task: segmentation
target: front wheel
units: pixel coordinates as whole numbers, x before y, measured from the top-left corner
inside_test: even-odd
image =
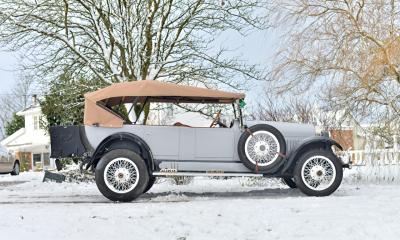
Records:
[[[332,153],[327,151],[319,150],[313,150],[302,155],[296,164],[294,171],[294,178],[296,185],[301,191],[307,195],[312,196],[327,196],[331,194],[340,186],[343,176],[343,169],[339,159]]]
[[[149,180],[149,176],[146,164],[142,158],[139,155],[132,151],[124,149],[117,149],[109,152],[102,157],[96,167],[95,176],[96,184],[99,190],[104,196],[113,201],[129,202],[140,196],[148,185]]]

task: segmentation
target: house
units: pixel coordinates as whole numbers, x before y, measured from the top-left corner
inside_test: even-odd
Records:
[[[31,106],[17,113],[17,115],[25,117],[25,127],[20,129],[10,136],[1,141],[1,144],[14,154],[16,158],[21,161],[21,170],[30,171],[28,170],[39,171],[45,169],[50,169],[55,168],[54,160],[50,159],[50,138],[46,131],[41,128],[42,114],[40,106],[34,96]]]
[[[382,124],[376,123],[358,123],[356,120],[349,116],[345,116],[345,111],[324,111],[317,106],[313,110],[313,122],[316,126],[316,130],[318,134],[326,133],[326,135],[337,141],[342,146],[344,150],[361,150],[373,148],[393,148],[398,147],[398,135],[400,127],[398,123],[394,122],[391,129],[398,129],[393,132],[392,141],[373,133]]]

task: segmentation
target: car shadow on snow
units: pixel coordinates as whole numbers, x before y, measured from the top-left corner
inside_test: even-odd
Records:
[[[172,197],[177,196],[179,201],[179,197],[185,199],[190,200],[190,198],[204,198],[227,199],[255,198],[277,198],[300,197],[306,196],[299,191],[300,190],[294,189],[284,189],[276,188],[274,189],[268,189],[247,191],[223,192],[177,192],[173,191],[154,193],[147,193],[141,196],[139,199],[148,199],[152,200],[153,199],[160,200],[164,198],[169,199]]]
[[[279,199],[304,197],[305,198],[310,198],[302,193],[297,189],[284,189],[276,188],[274,189],[268,189],[247,191],[225,192],[200,192],[178,191],[170,191],[154,193],[152,192],[144,194],[137,199],[131,202],[131,204],[150,203],[165,203],[170,202],[172,203],[217,200],[227,200],[250,199]],[[10,195],[5,199],[0,199],[0,204],[30,204],[34,203],[55,204],[109,204],[116,203],[108,200],[100,194],[89,194],[87,195],[81,194],[69,195],[37,195],[39,196],[32,195],[28,196],[14,195]],[[339,193],[334,193],[334,197],[342,197],[347,195],[344,191]]]

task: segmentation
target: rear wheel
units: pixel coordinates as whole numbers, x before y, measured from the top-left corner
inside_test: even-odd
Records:
[[[297,188],[296,184],[292,178],[282,178],[282,180],[289,188],[293,189]]]
[[[11,175],[15,175],[13,176],[18,175],[19,175],[20,171],[20,166],[19,162],[16,162],[14,165],[13,172],[12,170]]]
[[[156,180],[156,177],[152,176],[150,178],[149,176],[149,181],[143,193],[145,193],[149,191],[152,187],[154,184]]]
[[[296,164],[294,172],[294,177],[295,183],[300,190],[307,195],[314,196],[327,196],[331,194],[340,186],[343,176],[343,169],[339,159],[330,152],[321,150],[314,150],[304,154]]]
[[[142,194],[148,185],[149,179],[149,175],[146,164],[142,158],[139,155],[132,151],[124,149],[117,149],[109,152],[102,157],[96,167],[95,176],[97,187],[104,196],[113,201],[129,202],[135,199]]]

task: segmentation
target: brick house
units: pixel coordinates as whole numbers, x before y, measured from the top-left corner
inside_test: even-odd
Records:
[[[342,146],[344,150],[353,149],[355,149],[354,138],[354,131],[353,129],[350,129],[346,130],[330,130],[329,133],[331,138],[335,140]]]

